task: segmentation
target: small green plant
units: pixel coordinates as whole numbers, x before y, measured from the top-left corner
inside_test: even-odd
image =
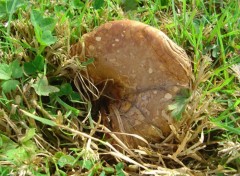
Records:
[[[104,4],[104,0],[94,0],[93,5],[94,9],[97,9],[95,10],[102,8]]]
[[[44,69],[45,61],[44,57],[40,55],[37,55],[32,61],[26,62],[24,64],[24,71],[27,75],[31,76],[32,75],[36,76],[38,73],[42,73],[43,69]]]
[[[17,12],[15,11],[21,7],[27,3],[23,0],[1,0],[0,3],[0,19],[5,19],[15,12]]]
[[[56,36],[53,36],[53,33],[52,33],[56,24],[56,22],[54,18],[48,17],[43,17],[43,13],[37,10],[32,10],[31,13],[31,21],[34,27],[34,29],[37,41],[39,42],[40,46],[37,51],[38,55],[40,55],[44,50],[46,46],[49,46],[55,43],[57,40]]]
[[[36,133],[34,128],[31,129],[28,129],[25,135],[19,139],[19,143],[14,142],[9,138],[6,136],[2,134],[0,134],[0,142],[1,140],[0,149],[1,161],[10,162],[8,163],[12,165],[11,172],[15,172],[19,169],[24,165],[26,166],[25,168],[26,170],[30,170],[33,165],[33,160],[35,160],[37,156],[36,156],[38,152],[38,148],[34,142],[32,140]],[[1,169],[5,170],[4,171],[0,173],[7,172],[10,170],[6,167]]]
[[[50,93],[58,92],[60,90],[57,87],[49,85],[48,81],[46,76],[39,74],[37,78],[35,83],[32,86],[37,94],[40,96],[49,96]]]
[[[169,104],[168,108],[171,112],[171,115],[177,120],[181,120],[182,114],[184,111],[188,102],[189,102],[190,94],[189,90],[186,89],[182,89],[178,95],[174,98],[174,102],[170,105]]]
[[[1,86],[4,93],[6,93],[10,92],[14,90],[16,90],[17,86],[20,84],[19,80],[23,75],[23,70],[18,60],[15,60],[9,64],[6,64],[4,63],[0,65],[0,80],[2,80]]]
[[[84,149],[80,150],[79,154],[77,149],[73,149],[76,153],[75,157],[71,155],[63,153],[64,152],[58,152],[55,154],[53,159],[56,165],[57,165],[57,169],[56,174],[64,173],[64,170],[66,170],[66,168],[81,168],[81,173],[85,173],[85,174],[90,176],[99,175],[104,176],[113,174],[118,176],[122,176],[126,175],[123,172],[124,167],[123,163],[119,163],[113,167],[109,166],[104,166],[104,162],[100,162],[95,158],[91,158],[91,155],[89,155],[89,152]]]

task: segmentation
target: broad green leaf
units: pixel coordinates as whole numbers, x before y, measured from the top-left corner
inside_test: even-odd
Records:
[[[59,151],[54,154],[54,158],[58,159],[57,160],[63,156],[64,155],[66,154],[60,151]]]
[[[136,10],[138,5],[138,0],[122,0],[124,9],[126,11],[132,10]]]
[[[14,13],[17,9],[21,7],[25,4],[26,4],[26,1],[22,0],[0,0],[0,19],[4,18],[8,18],[8,16],[12,9],[12,13]],[[13,9],[12,7],[15,2],[15,6]]]
[[[95,176],[97,172],[98,169],[94,167],[95,168],[91,169],[87,176]]]
[[[18,145],[8,137],[2,134],[0,134],[1,142],[2,140],[2,146],[1,144],[0,148],[5,150],[9,149],[13,149],[17,147]]]
[[[48,31],[43,31],[41,38],[41,41],[39,41],[40,44],[44,46],[49,46],[53,44],[57,41],[57,37],[52,35],[51,31],[47,30]]]
[[[38,22],[40,28],[42,28],[40,29],[44,31],[48,31],[52,32],[53,31],[56,24],[56,22],[53,18],[49,17],[47,18],[42,18],[40,22],[39,20],[39,24]]]
[[[83,7],[84,5],[84,3],[78,0],[74,0],[70,1],[71,8],[72,7],[75,9],[79,9]]]
[[[17,79],[17,78],[21,78],[23,75],[23,71],[21,66],[20,65],[19,61],[18,60],[14,60],[11,64],[10,62],[10,67],[12,71],[12,78]]]
[[[32,10],[30,15],[31,23],[32,23],[34,27],[39,25],[40,22],[41,24],[41,20],[43,15],[40,11],[36,10]]]
[[[28,141],[23,145],[16,147],[18,148],[11,149],[6,151],[7,160],[14,163],[14,164],[18,165],[22,165],[22,164],[27,162],[27,163],[31,161],[32,157],[37,153],[35,153],[37,149],[37,148],[36,144],[32,141]]]
[[[50,46],[50,45],[55,43],[57,40],[57,38],[56,37],[52,35],[51,31],[47,30],[48,31],[43,31],[37,24],[34,29],[37,40],[42,46]]]
[[[111,167],[103,167],[103,170],[108,174],[113,174],[115,171],[115,169]]]
[[[185,104],[184,103],[176,102],[168,106],[168,109],[172,111],[171,114],[176,120],[180,120],[182,116],[182,112],[183,112],[185,108]]]
[[[42,38],[41,40],[42,37],[42,34],[43,32],[41,28],[40,29],[39,25],[35,25],[34,28],[35,35],[38,42],[41,43],[42,42]]]
[[[37,72],[37,70],[35,66],[33,65],[32,61],[28,62],[25,62],[24,65],[24,70],[27,75],[31,75]]]
[[[105,170],[104,172],[103,170],[99,176],[106,176]]]
[[[160,2],[162,7],[166,6],[165,7],[172,5],[168,2],[170,2],[170,0],[161,0]]]
[[[34,140],[27,140],[29,141],[25,141],[23,145],[22,143],[21,146],[22,146],[30,153],[35,153],[36,150],[37,152],[38,148],[35,142],[32,141]]]
[[[7,1],[0,1],[0,19],[6,17],[7,15],[6,2]]]
[[[17,86],[19,83],[19,81],[17,80],[7,80],[3,82],[1,86],[3,91],[3,92],[7,93],[11,91],[16,90]]]
[[[87,169],[90,170],[93,166],[93,162],[89,160],[83,160],[82,163],[82,167]]]
[[[119,163],[115,166],[116,170],[122,170],[124,167],[123,163],[121,162]]]
[[[104,0],[94,0],[93,3],[93,5],[94,9],[98,9],[102,8],[104,4]]]
[[[124,176],[125,175],[123,171],[124,166],[123,163],[119,162],[121,163],[119,163],[115,166],[116,170],[116,175],[119,176]]]
[[[6,151],[7,160],[15,164],[15,165],[19,165],[24,162],[28,162],[27,161],[29,158],[29,156],[25,149],[22,147],[17,147],[19,148],[11,149]]]
[[[7,13],[10,13],[15,2],[15,7],[13,8],[13,12],[14,12],[19,8],[25,4],[26,4],[26,1],[24,0],[5,0],[6,3]]]
[[[38,72],[42,71],[44,68],[45,60],[43,56],[39,55],[37,55],[33,61],[33,63],[34,67],[38,70],[36,71],[40,71]]]
[[[84,102],[83,101],[79,93],[74,91],[70,94],[70,98],[72,102],[80,103]]]
[[[35,130],[35,128],[29,128],[26,133],[25,136],[20,139],[21,142],[23,143],[28,141],[34,137],[36,133]]]
[[[60,91],[56,93],[57,96],[70,95],[72,94],[73,90],[71,84],[67,83],[66,83],[62,85],[61,84]]]
[[[37,10],[32,10],[31,13],[31,21],[34,27],[35,34],[38,41],[42,46],[49,46],[57,41],[57,39],[56,37],[52,35],[52,31],[53,31],[56,24],[56,22],[53,18],[49,17],[45,18],[44,16],[43,18],[43,13]]]
[[[61,5],[56,5],[58,6],[54,6],[54,11],[57,12],[63,12],[63,13],[67,11],[66,7],[65,7]]]
[[[0,80],[9,80],[11,78],[12,72],[12,71],[9,65],[5,64],[0,64]]]
[[[73,156],[69,155],[64,155],[60,157],[58,161],[58,165],[61,167],[64,167],[65,165],[69,165],[73,166],[75,162],[75,158]]]
[[[51,32],[53,31],[56,24],[56,22],[53,18],[49,17],[45,18],[44,16],[43,18],[43,13],[37,10],[32,10],[31,13],[31,21],[34,27],[40,26],[38,27],[42,30],[40,31],[45,31],[49,30]]]
[[[176,120],[180,120],[182,116],[182,114],[185,109],[185,108],[190,96],[189,90],[187,89],[182,89],[179,94],[175,97],[175,101],[171,104],[168,107],[168,109],[172,111],[171,114],[175,119],[176,117]]]
[[[21,112],[25,113],[23,114],[34,119],[46,125],[52,126],[56,126],[56,123],[54,121],[40,117],[28,112],[24,110],[21,110]]]
[[[44,61],[45,61],[43,57],[44,56],[38,55],[37,55],[33,61],[27,62],[24,63],[24,69],[25,73],[29,75],[36,74],[37,72],[41,72],[43,70],[44,66]]]
[[[48,81],[46,76],[40,76],[39,78],[38,76],[36,83],[32,85],[32,86],[36,92],[39,96],[49,96],[50,93],[58,92],[59,90],[60,89],[54,86],[49,85]]]

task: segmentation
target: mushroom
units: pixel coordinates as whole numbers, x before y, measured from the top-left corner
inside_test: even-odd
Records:
[[[89,75],[94,81],[97,84],[106,80],[114,80],[107,87],[104,92],[110,99],[108,107],[109,111],[108,117],[112,120],[110,122],[113,131],[124,133],[138,134],[144,138],[149,142],[159,142],[168,136],[171,132],[169,125],[176,123],[168,110],[168,105],[171,104],[181,88],[190,88],[191,67],[191,63],[184,50],[167,37],[163,32],[155,28],[137,21],[127,20],[120,20],[106,23],[91,32],[84,35],[82,39],[82,44],[77,44],[72,47],[72,55],[80,54],[80,60],[84,61],[88,58],[95,58],[94,64],[88,66],[87,69]],[[124,142],[130,146],[135,147],[138,145],[143,145],[140,140],[129,136],[118,135]]]

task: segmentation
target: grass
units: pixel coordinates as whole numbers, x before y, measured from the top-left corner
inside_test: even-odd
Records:
[[[0,175],[112,175],[137,175],[141,174],[152,175],[194,175],[198,174],[215,175],[232,175],[240,172],[240,108],[240,20],[239,4],[238,0],[228,1],[204,1],[198,0],[188,1],[160,0],[142,1],[101,0],[89,1],[48,1],[0,0],[0,7],[0,92]],[[185,49],[192,61],[193,71],[193,79],[191,96],[182,117],[180,127],[172,126],[172,134],[163,142],[154,145],[150,148],[140,148],[136,150],[130,150],[119,141],[106,127],[101,124],[100,119],[94,118],[90,112],[94,110],[91,102],[87,101],[79,91],[83,85],[76,84],[74,76],[91,63],[80,63],[75,59],[69,56],[70,47],[80,39],[83,34],[110,20],[115,20],[125,18],[140,21],[162,30],[173,40]],[[111,140],[115,140],[123,149],[123,152],[111,146]],[[97,96],[99,90],[94,90]],[[109,139],[109,134],[114,139]]]

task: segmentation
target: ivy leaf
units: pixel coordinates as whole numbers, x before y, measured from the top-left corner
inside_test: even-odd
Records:
[[[10,65],[9,65],[12,71],[12,73],[11,77],[15,79],[20,78],[23,76],[23,71],[21,66],[20,65],[20,64],[18,60],[14,60],[11,64],[10,62]]]
[[[13,91],[14,89],[15,91],[18,85],[19,85],[19,81],[17,80],[7,80],[3,82],[1,86],[3,91],[3,92],[7,93]]]
[[[39,96],[49,96],[50,93],[58,92],[60,90],[57,87],[49,85],[48,81],[46,76],[40,76],[39,78],[38,76],[36,83],[32,85],[32,86],[36,92]]]
[[[168,109],[172,111],[171,114],[175,119],[176,117],[176,120],[180,120],[182,116],[183,111],[184,111],[187,104],[189,100],[190,94],[189,90],[187,89],[182,89],[179,94],[179,95],[176,96],[175,99],[174,103],[170,104],[168,107]]]
[[[5,64],[1,64],[0,67],[0,79],[3,80],[7,80],[11,79],[12,71],[9,65]]]

